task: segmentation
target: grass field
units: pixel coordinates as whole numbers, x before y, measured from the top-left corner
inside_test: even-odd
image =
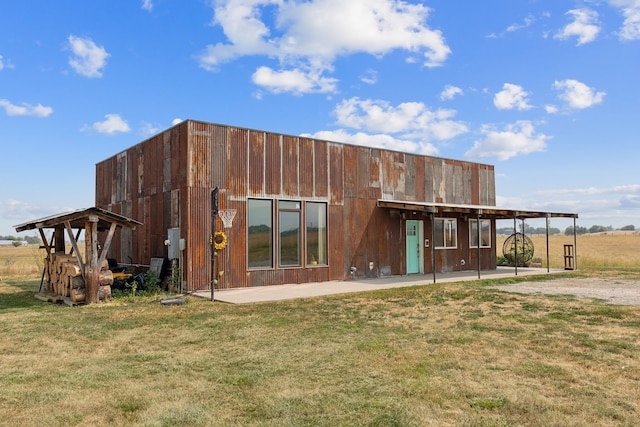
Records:
[[[156,301],[130,298],[92,306],[69,307],[40,302],[32,297],[39,285],[42,252],[35,247],[0,247],[0,415],[0,426],[212,426],[345,426],[543,426],[640,426],[640,307],[622,307],[566,296],[552,297],[511,294],[489,289],[486,284],[512,283],[526,278],[433,285],[340,296],[241,306],[228,305],[192,298],[184,306],[163,306]],[[593,275],[640,280],[640,234],[578,236],[578,269],[571,276]],[[573,237],[550,236],[551,267],[561,267],[563,243],[573,244]],[[537,256],[546,260],[544,236],[533,236]]]
[[[390,426],[634,426],[640,424],[640,307],[613,306],[566,296],[551,297],[510,294],[487,288],[488,283],[512,283],[519,279],[441,284],[348,295],[241,306],[216,303],[193,297],[183,306],[164,306],[155,301],[115,302],[73,308],[41,302],[32,298],[40,280],[19,278],[0,281],[0,425],[5,426]],[[640,280],[640,268],[621,271],[609,270],[606,275]],[[584,269],[571,275],[601,274]]]

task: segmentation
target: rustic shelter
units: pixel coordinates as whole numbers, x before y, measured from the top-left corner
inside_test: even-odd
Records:
[[[191,290],[207,287],[215,280],[218,288],[242,287],[340,280],[351,278],[430,273],[496,269],[495,219],[511,219],[565,217],[576,218],[578,214],[503,210],[496,208],[494,167],[490,165],[400,152],[196,121],[188,120],[96,164],[96,205],[113,213],[141,219],[145,225],[116,235],[110,250],[112,258],[145,260],[153,256],[164,256],[172,259],[184,289]],[[214,214],[217,209],[237,211],[232,225],[225,229],[219,216]],[[213,232],[224,230],[224,245],[214,248]]]
[[[46,251],[42,281],[46,283],[44,299],[51,301],[60,301],[72,305],[79,302],[93,303],[98,302],[100,296],[110,295],[110,286],[113,281],[113,276],[108,268],[107,255],[118,227],[131,230],[143,224],[132,219],[96,207],[92,207],[38,219],[15,226],[17,232],[38,229]],[[85,233],[84,258],[79,248],[78,240],[83,229]],[[71,246],[69,254],[66,252],[65,232]],[[52,229],[51,241],[47,239],[44,229]],[[101,244],[98,234],[102,231],[106,232]]]

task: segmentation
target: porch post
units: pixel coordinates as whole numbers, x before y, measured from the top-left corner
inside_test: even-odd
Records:
[[[436,274],[435,251],[435,242],[434,238],[435,234],[434,229],[435,217],[434,212],[430,212],[431,226],[431,241],[430,245],[431,249],[431,260],[433,276],[433,282],[435,285],[436,281]]]
[[[480,218],[482,210],[478,209],[477,214],[477,253],[478,263],[477,267],[478,279],[482,278],[481,277],[481,248],[480,250],[481,244],[481,233]]]
[[[517,277],[518,273],[518,264],[517,257],[518,253],[517,242],[517,215],[518,214],[514,213],[514,230],[515,250],[515,274]]]

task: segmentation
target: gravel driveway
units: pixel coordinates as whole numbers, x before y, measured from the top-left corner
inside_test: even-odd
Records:
[[[609,303],[619,305],[629,305],[640,306],[640,280],[635,280],[592,278],[566,278],[540,282],[522,282],[517,284],[492,287],[495,289],[511,292],[530,294],[547,294],[545,295],[570,294],[582,298],[594,298],[605,300]]]

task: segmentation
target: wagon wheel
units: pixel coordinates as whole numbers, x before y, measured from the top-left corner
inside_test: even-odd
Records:
[[[534,255],[534,246],[532,240],[527,236],[521,233],[517,232],[508,237],[503,244],[503,255],[510,265],[516,265],[516,251],[517,253],[517,266],[528,266],[532,260]]]

